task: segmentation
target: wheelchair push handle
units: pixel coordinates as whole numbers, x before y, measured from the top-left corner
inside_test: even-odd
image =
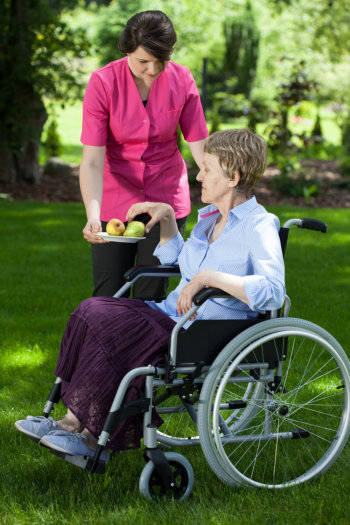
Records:
[[[325,233],[327,232],[327,225],[323,222],[318,220],[306,218],[303,218],[302,220],[301,218],[302,224],[297,227],[301,228],[318,231]]]
[[[299,219],[300,218],[298,218],[287,220],[282,229],[288,229],[292,226],[295,225],[302,229],[307,229],[317,231],[321,231],[319,232],[326,233],[327,231],[327,226],[324,222],[314,219],[307,218],[303,218]]]

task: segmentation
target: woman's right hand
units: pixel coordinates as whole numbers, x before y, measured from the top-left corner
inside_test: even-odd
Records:
[[[169,204],[156,202],[145,202],[141,203],[136,203],[132,205],[129,209],[127,213],[126,219],[129,223],[137,216],[141,214],[146,213],[150,215],[150,219],[146,226],[146,233],[148,233],[157,222],[171,221],[176,225],[174,210]]]
[[[160,224],[160,245],[164,244],[173,238],[178,234],[178,230],[174,210],[169,204],[155,202],[145,202],[141,203],[134,203],[129,209],[126,217],[129,222],[133,220],[138,214],[147,213],[152,217],[146,225],[146,232],[147,234],[158,221]]]
[[[99,219],[89,219],[85,226],[83,230],[82,230],[84,238],[89,242],[93,243],[97,243],[101,244],[107,242],[97,235],[95,234],[98,232],[102,231],[102,227],[101,222]]]

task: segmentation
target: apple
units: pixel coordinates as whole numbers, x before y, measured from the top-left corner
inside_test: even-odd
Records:
[[[123,222],[121,220],[114,218],[109,221],[106,226],[106,231],[109,235],[116,236],[122,236],[125,230],[125,226]]]
[[[145,224],[139,221],[131,221],[127,226],[123,235],[129,237],[143,237],[145,232]]]

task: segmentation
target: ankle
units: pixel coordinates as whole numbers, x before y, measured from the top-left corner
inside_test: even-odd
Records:
[[[61,419],[63,420],[58,421],[58,428],[64,430],[66,430],[70,432],[78,433],[82,431],[83,430],[83,426],[74,422],[65,420],[65,418]]]
[[[81,432],[87,439],[86,445],[91,449],[94,450],[97,448],[97,439],[86,429],[85,429]]]

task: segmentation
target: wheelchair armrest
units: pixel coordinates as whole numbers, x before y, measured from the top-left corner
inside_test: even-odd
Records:
[[[128,282],[132,281],[136,276],[141,275],[156,274],[160,276],[164,275],[169,276],[179,276],[180,274],[179,265],[155,265],[153,266],[138,266],[130,268],[124,275],[124,281]]]
[[[212,297],[218,297],[223,298],[232,297],[231,295],[218,288],[205,288],[201,290],[193,297],[193,302],[195,306],[200,306],[208,299]]]

